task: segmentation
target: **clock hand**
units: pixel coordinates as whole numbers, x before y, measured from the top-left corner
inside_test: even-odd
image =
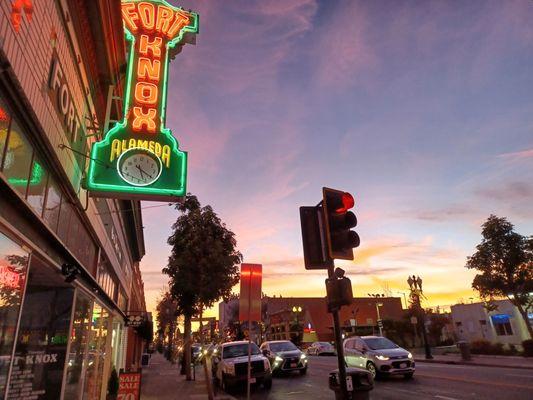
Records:
[[[139,166],[136,167],[141,171],[141,174],[143,174],[143,173],[147,175],[148,175],[148,177],[152,179],[153,177],[153,176],[145,171]]]
[[[141,175],[141,179],[144,179],[144,172],[140,166],[138,165],[136,165],[136,168],[140,171]]]

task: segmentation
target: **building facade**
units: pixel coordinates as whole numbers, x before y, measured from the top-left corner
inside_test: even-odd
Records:
[[[521,345],[522,341],[530,338],[527,327],[517,308],[508,300],[499,300],[494,302],[496,309],[492,311],[487,311],[482,302],[469,304],[459,304],[451,306],[451,315],[453,322],[455,333],[458,340],[465,340],[470,342],[476,340],[484,339],[494,343],[498,342],[505,344]],[[530,314],[530,320],[533,320],[533,314]]]
[[[100,138],[109,121],[120,119],[121,105],[113,101],[108,102],[109,94],[121,95],[126,61],[120,5],[120,1],[32,0],[17,7],[18,2],[0,1],[0,395],[0,399],[102,399],[106,397],[108,380],[112,370],[137,368],[143,344],[132,329],[125,326],[125,317],[132,306],[138,311],[145,311],[144,294],[138,264],[144,253],[141,210],[138,202],[91,198],[82,187],[90,147],[93,141]]]

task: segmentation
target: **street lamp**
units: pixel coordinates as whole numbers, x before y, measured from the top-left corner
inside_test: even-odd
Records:
[[[297,340],[299,343],[300,333],[299,315],[302,311],[302,307],[300,306],[293,306],[292,308],[292,312],[295,313],[296,319],[297,333],[296,331],[297,336]]]

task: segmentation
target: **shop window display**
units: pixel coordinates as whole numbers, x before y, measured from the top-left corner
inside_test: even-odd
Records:
[[[7,138],[10,121],[11,119],[7,108],[0,98],[0,170],[1,170]]]
[[[39,216],[42,216],[45,198],[48,175],[41,160],[34,156],[33,164],[32,165],[30,178],[28,183],[27,194],[27,200],[30,205]]]
[[[18,317],[21,303],[29,256],[27,252],[23,251],[20,247],[5,236],[0,233],[0,400],[4,399],[8,373],[15,336]]]

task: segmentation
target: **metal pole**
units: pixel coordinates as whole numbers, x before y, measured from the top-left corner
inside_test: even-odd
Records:
[[[382,329],[382,327],[380,323],[381,320],[379,310],[379,303],[380,302],[376,303],[377,316],[378,322],[377,320],[378,324],[379,332],[380,336],[383,336]]]
[[[250,269],[249,287],[248,292],[248,351],[247,386],[247,400],[250,400],[250,396],[251,366],[251,288],[252,270]]]
[[[342,396],[343,400],[348,400],[347,380],[346,367],[344,356],[343,345],[342,340],[342,336],[340,328],[338,309],[334,309],[332,313],[334,325],[334,332],[338,363],[339,371],[339,377]],[[328,269],[328,276],[330,279],[334,278],[334,265]]]

